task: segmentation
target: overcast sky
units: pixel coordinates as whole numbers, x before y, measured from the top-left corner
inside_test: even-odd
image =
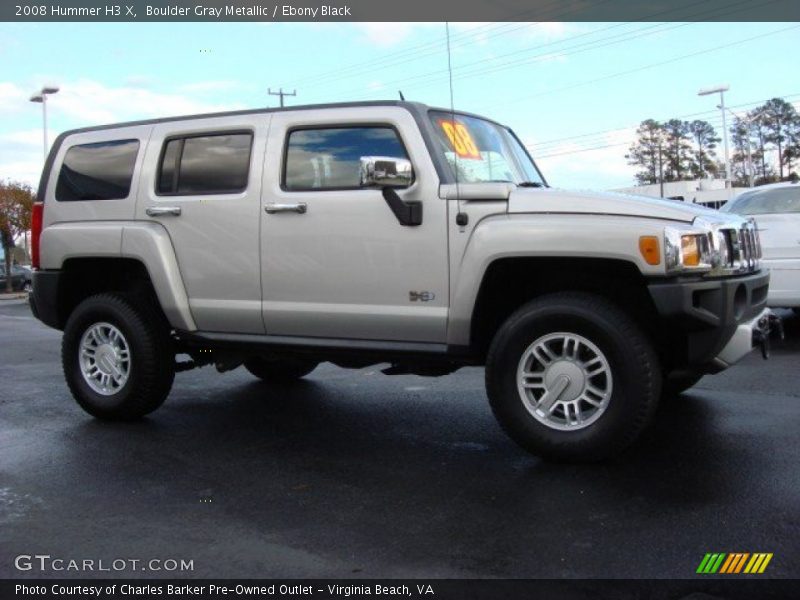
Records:
[[[134,119],[276,105],[278,98],[266,95],[269,87],[298,91],[289,104],[396,98],[398,89],[409,99],[449,107],[445,24],[190,24],[6,24],[0,26],[0,177],[37,183],[42,164],[42,106],[28,102],[29,96],[46,83],[62,87],[49,103],[50,140],[65,129]],[[719,126],[716,97],[697,97],[698,88],[723,83],[731,84],[725,102],[740,113],[772,97],[783,97],[800,107],[800,82],[797,77],[800,25],[793,23],[531,23],[478,23],[450,25],[456,108],[485,114],[511,126],[529,147],[551,184],[561,187],[605,189],[632,185],[634,169],[623,158],[638,123],[645,118],[703,118]]]

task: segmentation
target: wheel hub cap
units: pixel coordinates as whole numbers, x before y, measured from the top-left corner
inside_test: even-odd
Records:
[[[532,416],[548,427],[559,430],[575,430],[587,427],[596,421],[607,408],[612,392],[612,376],[610,366],[603,352],[587,338],[574,333],[560,332],[540,337],[531,344],[522,355],[517,372],[518,391],[525,407]]]
[[[82,336],[79,351],[79,361],[83,378],[92,390],[99,394],[109,396],[117,393],[127,382],[130,372],[131,363],[129,346],[126,339],[119,329],[109,323],[102,322],[91,325]]]

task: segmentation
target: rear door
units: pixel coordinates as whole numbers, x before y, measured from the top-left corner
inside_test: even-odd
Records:
[[[137,207],[137,218],[157,223],[168,231],[174,247],[193,316],[200,330],[222,332],[263,333],[259,255],[259,203],[264,151],[271,114],[250,114],[169,122],[154,126],[147,151]]]

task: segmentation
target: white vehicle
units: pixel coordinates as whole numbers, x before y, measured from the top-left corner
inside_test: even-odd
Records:
[[[764,266],[770,268],[771,276],[767,305],[778,308],[794,308],[796,313],[800,311],[800,182],[786,182],[762,186],[741,194],[722,207],[721,211],[739,215],[752,217],[756,220],[761,240]]]

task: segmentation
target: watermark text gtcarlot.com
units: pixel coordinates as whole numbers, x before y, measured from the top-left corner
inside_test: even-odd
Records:
[[[79,559],[58,557],[42,554],[30,555],[22,554],[15,557],[14,566],[19,571],[52,572],[137,572],[145,571],[176,572],[194,571],[193,560],[166,558],[143,559],[131,558],[95,559]]]

